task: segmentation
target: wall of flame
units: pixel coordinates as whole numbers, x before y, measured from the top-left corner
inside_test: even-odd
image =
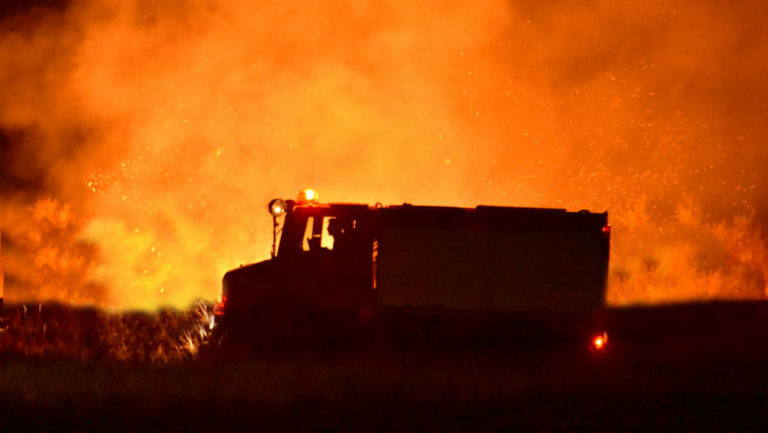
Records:
[[[123,309],[154,309],[161,305],[186,306],[196,297],[215,299],[224,270],[268,257],[271,232],[265,202],[311,185],[325,200],[341,202],[548,206],[611,212],[613,240],[609,301],[615,304],[717,298],[764,298],[768,276],[768,252],[765,235],[768,97],[768,5],[759,1],[660,1],[476,2],[318,1],[300,2],[221,0],[164,2],[72,0],[4,3],[0,27],[0,224],[3,228],[7,299],[60,300]]]

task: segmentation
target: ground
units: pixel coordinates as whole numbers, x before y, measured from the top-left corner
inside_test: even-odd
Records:
[[[745,341],[737,338],[702,350],[700,341],[687,335],[681,339],[670,333],[665,338],[641,339],[637,343],[612,339],[602,353],[589,350],[586,344],[529,345],[525,347],[455,347],[420,345],[397,347],[375,345],[333,350],[294,350],[237,359],[227,358],[201,359],[190,355],[160,360],[137,359],[119,360],[112,356],[56,356],[50,352],[41,356],[6,351],[0,362],[0,431],[308,431],[687,431],[763,430],[768,426],[768,358],[762,350],[720,350],[745,346]],[[764,349],[766,341],[754,341],[754,345]]]

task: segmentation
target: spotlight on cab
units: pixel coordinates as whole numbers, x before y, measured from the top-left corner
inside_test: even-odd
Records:
[[[274,199],[269,202],[268,207],[270,213],[275,219],[285,214],[287,209],[287,205],[285,201],[281,199]]]

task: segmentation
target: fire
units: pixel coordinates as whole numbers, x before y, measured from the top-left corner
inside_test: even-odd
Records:
[[[12,309],[7,308],[0,326],[0,354],[4,355],[46,358],[66,358],[129,362],[149,362],[166,363],[182,361],[195,357],[201,349],[211,344],[213,316],[210,304],[199,302],[185,310],[162,310],[152,315],[135,312],[107,312],[90,308],[79,308],[57,304],[19,305]]]
[[[765,183],[768,160],[765,99],[768,35],[764,28],[768,6],[759,2],[691,8],[683,2],[623,2],[607,4],[518,5],[499,0],[431,5],[386,0],[357,6],[334,1],[258,3],[216,0],[201,6],[129,1],[107,4],[91,0],[76,0],[58,8],[10,8],[0,25],[0,141],[0,225],[4,242],[5,298],[15,300],[56,300],[115,308],[152,310],[167,305],[185,307],[195,298],[215,299],[225,270],[268,257],[272,222],[262,204],[311,184],[329,201],[473,206],[478,204],[561,207],[610,212],[612,251],[608,301],[617,304],[715,298],[765,298],[768,278]]]

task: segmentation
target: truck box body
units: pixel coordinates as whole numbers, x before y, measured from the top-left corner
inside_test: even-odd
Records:
[[[606,232],[606,214],[572,213],[557,209],[504,208],[480,206],[474,209],[418,207],[381,208],[378,238],[377,277],[378,305],[385,308],[420,308],[462,310],[487,310],[503,312],[588,312],[601,308],[604,300],[608,258],[608,241]]]

